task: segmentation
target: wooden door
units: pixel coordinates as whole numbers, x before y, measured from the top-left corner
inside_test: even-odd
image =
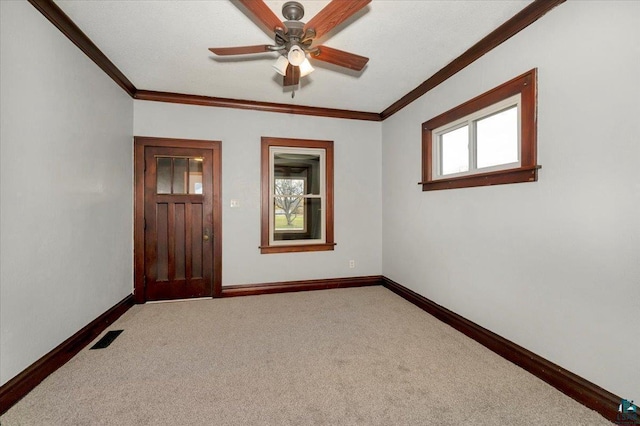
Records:
[[[144,301],[201,297],[211,297],[220,293],[220,258],[219,177],[220,173],[219,150],[203,147],[165,146],[144,146],[143,201],[143,227],[144,245],[142,288]],[[136,293],[136,300],[143,299]]]

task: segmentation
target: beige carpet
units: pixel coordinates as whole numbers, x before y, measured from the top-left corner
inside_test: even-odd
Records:
[[[2,425],[346,425],[584,425],[609,424],[605,419],[382,287],[357,288],[135,306],[109,328],[125,330],[106,350],[83,350],[0,418]]]

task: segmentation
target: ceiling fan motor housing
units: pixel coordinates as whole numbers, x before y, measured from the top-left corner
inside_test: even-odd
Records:
[[[304,15],[304,9],[302,5],[298,2],[294,1],[289,1],[284,4],[282,9],[282,13],[285,18],[290,21],[298,21],[302,19]]]
[[[314,30],[309,30],[305,33],[304,27],[305,23],[300,21],[304,15],[304,8],[299,2],[293,1],[289,1],[284,4],[282,8],[282,14],[287,19],[284,23],[286,27],[286,32],[283,37],[281,34],[276,33],[275,41],[279,45],[286,45],[285,54],[294,46],[298,46],[305,51],[308,51],[315,35]]]

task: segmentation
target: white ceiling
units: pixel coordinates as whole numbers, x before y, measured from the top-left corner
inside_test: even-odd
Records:
[[[282,78],[271,69],[278,54],[270,53],[220,58],[208,51],[208,47],[226,47],[265,44],[273,42],[240,5],[228,0],[199,1],[177,0],[102,0],[84,1],[56,0],[56,4],[67,14],[138,89],[238,99],[353,110],[379,113],[406,94],[529,4],[532,0],[500,0],[496,1],[462,0],[374,0],[361,11],[314,44],[322,44],[371,58],[364,70],[358,73],[313,60],[316,71],[301,80],[301,86],[294,99],[282,88]],[[303,21],[307,21],[327,4],[329,0],[302,0],[305,10]],[[282,19],[281,9],[285,1],[267,1],[268,6]]]

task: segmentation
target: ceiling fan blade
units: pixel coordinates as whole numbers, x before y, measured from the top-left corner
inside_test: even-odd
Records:
[[[369,58],[325,46],[317,46],[317,53],[311,53],[309,58],[334,64],[343,67],[358,71],[362,70],[369,60]]]
[[[315,36],[317,39],[350,17],[368,4],[372,0],[354,0],[350,1],[340,0],[333,0],[306,24],[304,28],[305,33],[309,29],[315,30]]]
[[[250,54],[255,53],[270,52],[269,45],[255,45],[251,46],[232,47],[220,48],[209,48],[209,50],[215,54],[220,56],[233,55]]]
[[[300,76],[300,72],[299,67],[295,66],[293,66],[289,64],[286,71],[286,75],[284,76],[284,80],[283,84],[285,87],[288,86],[294,86],[298,84],[299,82]]]
[[[262,0],[238,0],[243,5],[264,24],[267,26],[270,31],[275,32],[277,28],[286,29],[286,27],[284,24]]]

